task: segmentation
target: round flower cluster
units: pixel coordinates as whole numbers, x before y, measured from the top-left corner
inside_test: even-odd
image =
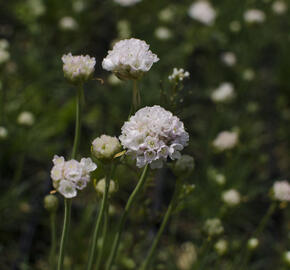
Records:
[[[73,83],[77,83],[82,82],[88,80],[91,75],[92,75],[94,71],[94,67],[96,62],[94,57],[79,55],[81,56],[74,56],[70,53],[62,56],[64,76],[70,81]]]
[[[82,158],[80,162],[73,159],[68,161],[65,161],[64,157],[60,157],[55,155],[53,159],[54,166],[51,171],[51,177],[53,181],[53,185],[55,189],[65,197],[68,198],[74,198],[77,194],[77,190],[81,190],[85,188],[90,180],[90,172],[94,171],[97,167],[90,158]]]
[[[220,102],[225,102],[230,100],[234,98],[235,94],[234,92],[234,88],[233,84],[232,84],[228,82],[223,82],[225,83],[220,84],[220,86],[216,89],[214,91],[211,95],[212,102],[213,101],[217,103]]]
[[[7,62],[10,58],[10,54],[8,50],[9,46],[9,42],[5,39],[0,39],[0,64]]]
[[[288,181],[284,180],[285,181],[276,181],[273,186],[274,198],[280,201],[290,201],[290,183],[289,185]]]
[[[248,249],[253,250],[257,248],[259,244],[259,240],[256,238],[250,238],[247,243],[247,245]]]
[[[182,155],[175,163],[172,168],[174,173],[178,176],[182,176],[182,175],[191,173],[193,171],[194,167],[194,161],[193,157],[192,157],[188,155]]]
[[[229,189],[231,190],[224,191],[222,194],[222,199],[227,205],[231,206],[235,206],[239,204],[241,200],[241,198],[240,194],[237,190],[233,189]]]
[[[0,141],[2,139],[6,139],[8,135],[8,132],[6,128],[2,126],[0,126]]]
[[[163,166],[163,162],[169,157],[174,160],[181,157],[180,151],[188,144],[189,136],[185,130],[183,124],[178,117],[172,115],[172,113],[157,105],[150,107],[145,107],[141,109],[124,124],[122,128],[122,133],[119,138],[124,148],[128,150],[127,153],[136,158],[138,168],[150,163],[151,168],[160,168]]]
[[[183,81],[184,78],[188,78],[190,75],[190,74],[187,70],[186,72],[183,68],[179,69],[175,68],[173,69],[173,73],[168,77],[169,81],[174,81],[178,82],[179,81]]]
[[[92,152],[94,156],[98,159],[103,160],[107,160],[112,159],[114,155],[121,151],[121,146],[119,141],[118,138],[109,136],[107,135],[102,135],[102,136],[95,139],[92,144]]]
[[[137,3],[141,1],[142,0],[114,0],[114,2],[120,4],[122,6],[131,6],[136,4]]]
[[[256,9],[249,9],[251,10],[247,10],[244,14],[244,18],[247,23],[263,23],[265,21],[266,17],[265,13],[263,11]]]
[[[159,58],[149,50],[149,45],[144,41],[134,38],[129,39],[125,39],[118,42],[114,45],[113,50],[109,51],[107,57],[103,59],[102,66],[105,70],[113,72],[119,79],[124,80],[135,80],[140,79],[145,72],[149,71],[152,66],[155,62],[159,61]]]
[[[224,64],[228,66],[233,66],[235,65],[237,61],[236,56],[233,52],[226,52],[222,54],[221,59]]]
[[[177,262],[177,266],[182,270],[187,270],[191,269],[192,265],[193,265],[197,258],[197,254],[196,247],[190,242],[186,242],[182,244],[179,252],[178,253]]]
[[[21,125],[27,126],[31,126],[33,125],[35,121],[35,117],[34,116],[31,112],[27,111],[25,111],[20,113],[17,119],[18,124]]]
[[[214,247],[217,253],[222,256],[223,255],[227,252],[228,248],[228,243],[225,239],[221,239],[219,240],[215,243]]]
[[[218,235],[224,232],[224,228],[222,224],[220,219],[216,218],[211,218],[213,219],[207,219],[205,223],[204,228],[205,232],[210,236]]]
[[[278,0],[276,1],[272,4],[272,10],[275,12],[273,13],[280,14],[284,14],[287,10],[287,6],[285,2],[283,1]]]
[[[62,30],[67,31],[72,31],[77,29],[78,28],[78,24],[76,20],[72,17],[68,16],[61,18],[59,22],[59,26]]]
[[[222,151],[234,148],[237,145],[238,141],[238,134],[237,132],[223,131],[219,133],[214,141],[213,140],[213,145],[217,150]]]
[[[95,185],[95,189],[98,193],[103,194],[104,194],[106,185],[106,179],[104,178],[100,179]],[[114,193],[117,189],[117,187],[114,180],[111,179],[110,182],[109,187],[109,191],[108,189],[109,194]]]
[[[188,13],[190,17],[206,25],[211,25],[214,23],[216,16],[216,12],[212,6],[209,2],[204,0],[200,0],[192,4],[189,9]]]

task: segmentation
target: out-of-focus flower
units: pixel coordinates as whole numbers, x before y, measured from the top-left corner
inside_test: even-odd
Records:
[[[172,9],[173,8],[168,7],[164,9],[159,12],[158,16],[161,21],[165,22],[169,22],[173,20],[174,18],[174,13]]]
[[[228,66],[233,66],[235,65],[237,61],[236,59],[236,55],[232,52],[226,52],[222,54],[221,58],[222,62]]]
[[[255,76],[255,72],[251,69],[246,69],[245,71],[244,69],[243,75],[243,79],[247,81],[249,81],[253,80]]]
[[[4,50],[0,50],[0,64],[7,62],[10,58],[10,53],[8,51]]]
[[[171,38],[172,37],[172,33],[168,28],[164,27],[160,27],[156,28],[156,29],[154,33],[156,38],[160,40],[167,40]]]
[[[115,154],[116,154],[121,151],[121,145],[118,139],[119,138],[109,136],[107,135],[103,135],[101,136],[96,138],[92,143],[92,153],[97,159],[102,160],[109,160],[113,158]]]
[[[72,6],[74,11],[80,13],[78,12],[82,12],[85,8],[85,4],[83,0],[77,0],[73,2]]]
[[[77,194],[77,190],[81,190],[85,188],[90,180],[90,172],[94,171],[97,167],[90,158],[82,158],[80,162],[73,159],[68,161],[65,161],[64,157],[60,157],[55,155],[53,159],[54,166],[51,171],[51,177],[53,181],[53,185],[55,189],[65,197],[68,198],[74,198]]]
[[[57,210],[59,203],[58,198],[54,195],[49,194],[44,197],[44,207],[47,211],[51,212],[55,212]]]
[[[38,17],[44,14],[46,10],[46,8],[42,0],[28,0],[27,3],[29,7],[29,9],[32,15],[36,17]]]
[[[237,145],[238,141],[238,132],[232,131],[234,132],[227,131],[223,131],[219,133],[213,142],[213,145],[217,150],[222,151],[234,148]]]
[[[0,140],[3,140],[7,138],[8,136],[8,131],[5,127],[1,126],[0,127]]]
[[[114,75],[115,74],[110,74],[108,77],[108,83],[112,85],[118,85],[123,82]]]
[[[122,6],[126,6],[124,7],[135,5],[137,3],[142,1],[140,0],[114,0],[114,2],[121,5]]]
[[[229,26],[230,30],[233,32],[239,32],[241,29],[241,25],[239,21],[232,21]]]
[[[239,204],[241,200],[241,198],[240,194],[237,190],[233,189],[229,189],[231,190],[224,191],[222,194],[222,199],[227,205],[231,206],[235,206]]]
[[[215,91],[211,94],[211,98],[214,102],[218,103],[221,102],[225,102],[233,99],[235,95],[234,88],[233,84],[228,82],[224,82],[220,84],[218,88],[214,90]]]
[[[224,228],[222,224],[220,219],[216,218],[211,218],[213,219],[207,219],[205,223],[204,228],[205,232],[210,236],[214,236],[222,234],[224,232]]]
[[[180,176],[191,173],[193,171],[194,167],[194,160],[192,156],[186,155],[182,155],[175,163],[172,168],[174,173],[178,176]]]
[[[266,17],[265,13],[263,11],[256,9],[249,9],[251,10],[247,10],[244,14],[244,20],[248,23],[263,23],[265,21]]]
[[[101,194],[104,194],[106,185],[106,181],[105,178],[100,179],[97,183],[96,182],[95,189],[96,191]],[[109,188],[109,194],[114,193],[117,189],[117,187],[114,180],[111,179],[110,181]]]
[[[120,39],[125,39],[130,37],[131,35],[131,31],[129,22],[126,20],[120,20],[120,22],[119,20],[117,24],[118,34]]]
[[[213,25],[215,21],[216,16],[216,12],[215,10],[210,3],[210,2],[203,0],[195,2],[190,6],[190,7],[188,11],[189,16],[194,19],[204,24],[209,25]]]
[[[78,28],[78,24],[76,20],[72,17],[68,16],[64,16],[66,17],[61,18],[59,22],[59,25],[60,29],[64,30],[65,31],[69,30],[70,31],[76,30]]]
[[[253,250],[257,248],[259,244],[259,240],[256,238],[250,238],[247,243],[247,245],[248,249]]]
[[[214,247],[217,253],[222,256],[223,255],[227,252],[228,248],[228,243],[225,239],[221,239],[219,240],[215,243]]]
[[[136,80],[141,78],[144,73],[149,71],[155,62],[159,61],[159,58],[149,50],[149,45],[144,41],[134,38],[119,41],[114,45],[113,50],[109,51],[107,57],[103,59],[102,66],[105,70],[113,72],[119,79],[124,80]]]
[[[179,252],[178,253],[177,262],[178,269],[183,270],[187,270],[191,269],[192,265],[193,265],[197,258],[197,252],[195,246],[190,242],[186,242],[182,244]]]
[[[285,2],[283,1],[278,0],[276,1],[272,4],[272,8],[273,12],[280,15],[280,14],[284,14],[287,10],[287,6]]]
[[[283,254],[283,258],[285,262],[289,267],[290,265],[290,251],[285,251]]]
[[[281,201],[290,201],[290,185],[287,180],[282,180],[284,181],[276,181],[273,186],[273,190],[274,196],[275,199]]]
[[[177,69],[179,68],[174,68],[173,71],[173,73],[168,77],[169,81],[176,81],[174,82],[183,81],[186,77],[187,79],[190,75],[190,74],[187,70],[186,72],[183,68]]]
[[[63,70],[65,78],[69,80],[70,82],[74,83],[78,83],[83,82],[89,79],[92,75],[94,71],[95,64],[96,62],[94,57],[90,57],[89,55],[84,56],[82,55],[78,56],[74,56],[73,57],[71,53],[62,56],[63,66]]]
[[[31,112],[27,111],[24,111],[20,113],[17,119],[18,124],[26,126],[31,126],[33,125],[35,121],[35,117],[34,116]]]
[[[5,39],[0,39],[0,50],[7,50],[9,47],[9,42]]]
[[[138,168],[143,167],[147,164],[150,164],[151,168],[161,168],[169,156],[172,160],[179,159],[181,156],[180,151],[188,144],[189,136],[185,130],[183,124],[178,117],[174,116],[172,113],[157,105],[151,107],[145,107],[141,109],[124,124],[122,128],[122,133],[119,138],[123,146],[127,151],[127,153],[136,159]]]
[[[216,182],[216,183],[220,185],[224,185],[226,181],[226,179],[224,175],[220,173],[214,168],[210,167],[207,172],[209,178]]]

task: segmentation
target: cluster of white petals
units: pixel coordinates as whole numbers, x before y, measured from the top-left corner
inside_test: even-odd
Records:
[[[228,243],[225,239],[221,239],[219,240],[215,243],[214,248],[218,254],[222,256],[223,255],[227,252],[228,248]]]
[[[232,131],[234,132],[228,131],[223,131],[219,133],[213,142],[213,145],[217,150],[222,151],[234,148],[237,145],[238,141],[238,132]]]
[[[233,66],[235,65],[237,61],[236,56],[233,52],[226,52],[222,54],[221,59],[224,64],[228,66]]]
[[[287,10],[288,7],[287,6],[285,2],[281,0],[279,0],[275,1],[272,5],[272,8],[273,12],[280,15],[280,14],[284,14]]]
[[[127,153],[131,155],[136,159],[138,168],[150,163],[151,168],[160,168],[163,166],[163,162],[169,157],[173,160],[181,157],[180,151],[188,144],[189,136],[185,130],[183,124],[178,117],[172,115],[172,113],[157,105],[150,107],[145,107],[141,109],[124,124],[122,128],[122,133],[119,138],[123,146],[127,151]]]
[[[248,249],[253,250],[257,248],[259,244],[259,240],[256,238],[250,238],[247,243],[247,245]]]
[[[190,7],[188,11],[189,16],[194,19],[202,23],[207,25],[211,25],[215,22],[216,16],[216,12],[215,10],[210,3],[210,2],[203,0],[199,0],[201,1],[194,2]]]
[[[88,80],[91,75],[93,74],[95,65],[96,63],[95,58],[88,55],[84,56],[82,55],[78,56],[74,56],[73,57],[71,53],[62,56],[63,66],[64,76],[70,81],[74,83],[81,82]]]
[[[118,139],[119,138],[109,136],[107,135],[100,135],[102,136],[98,137],[93,141],[92,146],[92,152],[94,156],[98,159],[102,160],[103,159],[109,159],[113,158],[114,155],[121,151],[121,145]]]
[[[177,81],[182,81],[185,79],[183,78],[187,78],[191,75],[190,74],[187,70],[186,72],[183,68],[177,69],[179,68],[174,68],[173,71],[173,73],[168,77],[169,81],[174,81],[179,82]]]
[[[104,194],[106,185],[106,180],[107,179],[103,178],[101,179],[96,183],[95,188],[96,191],[101,194]],[[109,187],[109,191],[108,189],[109,194],[110,194],[116,191],[117,189],[117,187],[114,180],[111,179],[110,182]]]
[[[35,121],[35,117],[34,117],[33,113],[32,113],[28,111],[24,111],[20,113],[17,119],[18,124],[26,126],[31,126],[33,125]]]
[[[124,80],[136,80],[141,78],[144,73],[149,71],[152,66],[155,62],[159,61],[159,58],[149,50],[149,45],[144,41],[134,38],[129,39],[125,39],[118,42],[114,45],[113,50],[109,50],[107,57],[103,59],[102,66],[105,70],[113,72],[119,79]]]
[[[190,270],[197,259],[197,253],[196,248],[193,243],[189,242],[186,242],[181,245],[181,247],[179,253],[178,252],[177,263],[178,269],[183,270]]]
[[[141,2],[141,0],[114,0],[114,2],[121,5],[122,6],[130,6],[134,5],[139,2]]]
[[[216,218],[211,218],[213,219],[207,219],[205,223],[204,228],[205,232],[210,236],[218,235],[224,232],[224,228],[222,224],[220,219]]]
[[[94,171],[97,167],[95,163],[94,164],[90,158],[82,158],[80,162],[74,159],[67,161],[65,161],[64,157],[60,157],[55,155],[53,159],[54,166],[51,171],[51,176],[53,183],[54,188],[66,198],[74,198],[77,194],[77,190],[81,190],[85,188],[90,180],[90,172]]]
[[[72,17],[68,16],[64,16],[66,17],[61,18],[59,22],[59,25],[60,29],[64,30],[65,31],[72,31],[77,29],[78,28],[78,24],[76,20]]]
[[[274,198],[280,201],[290,201],[290,185],[288,181],[286,180],[282,180],[284,181],[276,181],[273,186]]]
[[[214,90],[214,91],[211,95],[211,97],[212,101],[216,102],[216,103],[229,101],[229,100],[233,99],[235,95],[234,88],[233,84],[228,82],[224,82],[220,84],[218,88]]]
[[[256,9],[249,9],[251,10],[247,10],[244,14],[244,20],[248,23],[263,23],[265,21],[266,17],[265,13],[263,11]]]
[[[166,27],[161,26],[157,28],[156,29],[154,33],[156,38],[160,40],[167,40],[171,38],[172,37],[172,33],[171,30]]]
[[[231,190],[224,191],[222,194],[222,199],[226,204],[230,206],[234,206],[238,205],[241,201],[241,197],[240,193],[237,190],[233,189],[229,189]]]
[[[2,139],[6,139],[8,136],[8,132],[6,128],[2,126],[0,126],[0,141]]]
[[[7,62],[10,58],[10,54],[8,50],[9,46],[9,42],[5,39],[0,39],[0,64]]]

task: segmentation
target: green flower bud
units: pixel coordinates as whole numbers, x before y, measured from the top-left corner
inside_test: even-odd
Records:
[[[44,207],[47,211],[52,212],[56,211],[58,209],[58,205],[59,203],[58,198],[54,195],[49,194],[51,195],[46,195],[44,199]]]

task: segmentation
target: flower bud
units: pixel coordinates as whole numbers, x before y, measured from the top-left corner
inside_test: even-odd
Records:
[[[0,126],[0,140],[3,140],[7,138],[8,134],[8,132],[6,128],[2,126]]]
[[[253,250],[257,248],[259,244],[259,240],[256,238],[250,238],[248,241],[247,246],[249,250]]]
[[[175,163],[172,168],[174,173],[176,176],[180,176],[186,174],[188,174],[192,172],[194,168],[194,161],[193,157],[192,157],[188,155],[182,155]]]
[[[229,189],[231,190],[224,191],[222,194],[222,200],[229,206],[233,206],[231,207],[238,205],[241,201],[241,197],[240,193],[237,190],[233,189]]]
[[[44,207],[47,211],[51,212],[55,212],[57,210],[59,202],[57,197],[54,195],[53,195],[49,194],[51,195],[46,195],[44,199]]]
[[[283,255],[284,262],[289,266],[290,266],[290,251],[285,251]]]
[[[226,241],[227,240],[222,239],[218,240],[215,244],[214,247],[217,253],[222,256],[223,255],[227,252],[228,246],[228,242]]]
[[[24,111],[20,113],[17,119],[17,121],[19,125],[28,126],[32,126],[34,124],[35,120],[34,115],[30,112],[28,111]]]
[[[224,228],[222,224],[220,219],[216,218],[211,218],[213,219],[207,219],[205,223],[204,228],[205,232],[210,236],[213,236],[221,234],[224,232]]]
[[[103,193],[104,195],[106,184],[106,180],[107,179],[103,178],[98,181],[99,182],[94,181],[94,186],[96,191],[102,195]],[[111,179],[110,181],[109,188],[109,192],[108,190],[109,194],[110,194],[114,193],[117,189],[117,187],[114,180]]]
[[[92,144],[92,154],[98,159],[103,161],[107,161],[113,159],[114,155],[121,151],[121,145],[119,141],[116,137],[106,136],[108,135],[102,135],[102,136],[95,139]]]

